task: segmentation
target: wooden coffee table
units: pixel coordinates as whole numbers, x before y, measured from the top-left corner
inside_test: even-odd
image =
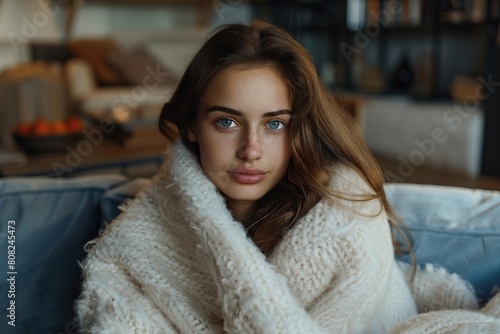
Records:
[[[134,169],[139,170],[141,166],[148,166],[148,174],[152,172],[160,166],[162,159],[162,153],[168,148],[168,142],[159,142],[156,147],[140,148],[127,148],[113,140],[105,139],[98,145],[86,144],[75,145],[63,151],[57,152],[32,155],[27,155],[27,163],[21,166],[3,167],[0,166],[0,176],[4,177],[17,176],[45,176],[68,177],[84,174],[93,173],[99,173],[116,172],[127,174],[127,170]]]

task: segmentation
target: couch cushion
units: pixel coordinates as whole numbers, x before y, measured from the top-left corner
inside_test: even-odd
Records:
[[[471,283],[475,289],[477,295],[481,301],[485,302],[500,285],[500,193],[495,191],[477,190],[440,186],[401,184],[388,184],[386,190],[389,200],[398,214],[409,229],[414,240],[414,250],[417,262],[420,266],[428,263],[438,264],[459,275]],[[406,255],[399,258],[406,262],[410,262],[410,257]]]
[[[78,263],[85,256],[84,247],[85,243],[97,235],[101,222],[100,200],[106,190],[127,180],[124,176],[107,176],[98,177],[90,176],[58,181],[54,178],[12,178],[0,179],[0,241],[2,258],[0,268],[3,274],[12,271],[7,266],[7,241],[8,231],[7,224],[9,220],[15,221],[15,273],[15,286],[16,324],[15,328],[8,325],[5,317],[0,324],[0,333],[54,333],[74,331],[73,314],[73,302],[79,293],[81,273]],[[9,287],[5,279],[0,281],[0,294],[6,297]],[[4,311],[9,306],[10,298],[0,298],[0,306]]]
[[[85,39],[70,41],[68,46],[71,54],[74,57],[85,59],[91,66],[94,71],[98,83],[105,85],[118,85],[122,83],[121,75],[116,71],[107,63],[107,58],[111,53],[119,51],[119,48],[113,40],[108,38],[100,38],[98,39]]]
[[[144,86],[148,91],[147,87],[151,86],[155,87],[160,86],[169,86],[176,85],[178,79],[152,56],[142,47],[137,47],[130,50],[123,50],[111,53],[108,57],[108,62],[121,76],[124,81],[128,84],[136,86]]]

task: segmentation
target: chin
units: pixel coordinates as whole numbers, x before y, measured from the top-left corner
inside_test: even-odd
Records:
[[[263,197],[269,190],[251,189],[250,190],[248,186],[243,186],[236,189],[234,189],[234,188],[223,192],[226,196],[227,197],[233,200],[238,201],[256,201]]]

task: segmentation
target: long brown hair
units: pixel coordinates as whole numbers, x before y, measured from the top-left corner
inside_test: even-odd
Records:
[[[229,67],[239,65],[269,65],[279,72],[287,83],[292,99],[292,110],[293,116],[290,126],[291,161],[285,176],[279,184],[255,204],[245,222],[248,227],[248,232],[255,243],[265,254],[269,254],[288,229],[323,198],[333,199],[342,195],[329,187],[330,172],[336,164],[344,164],[358,173],[374,191],[361,200],[379,199],[391,218],[394,214],[384,193],[382,173],[376,161],[365,145],[359,128],[353,118],[338,105],[332,96],[322,84],[317,74],[312,58],[302,45],[283,29],[261,21],[254,21],[250,26],[231,24],[220,27],[205,43],[191,61],[170,101],[163,106],[159,126],[163,134],[173,141],[179,133],[183,141],[193,152],[199,156],[198,145],[188,140],[188,131],[196,120],[199,103],[210,80],[220,71]],[[389,218],[390,224],[400,232],[400,227],[396,220]],[[398,243],[394,242],[397,249],[401,248]]]

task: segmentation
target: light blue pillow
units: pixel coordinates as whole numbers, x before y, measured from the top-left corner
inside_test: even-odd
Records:
[[[445,267],[448,271],[456,273],[471,283],[480,301],[484,302],[488,300],[500,285],[500,192],[481,190],[474,190],[454,187],[404,184],[387,184],[386,191],[389,201],[410,231],[414,240],[414,248],[417,264],[433,263]],[[410,255],[398,256],[403,261],[410,263]]]

